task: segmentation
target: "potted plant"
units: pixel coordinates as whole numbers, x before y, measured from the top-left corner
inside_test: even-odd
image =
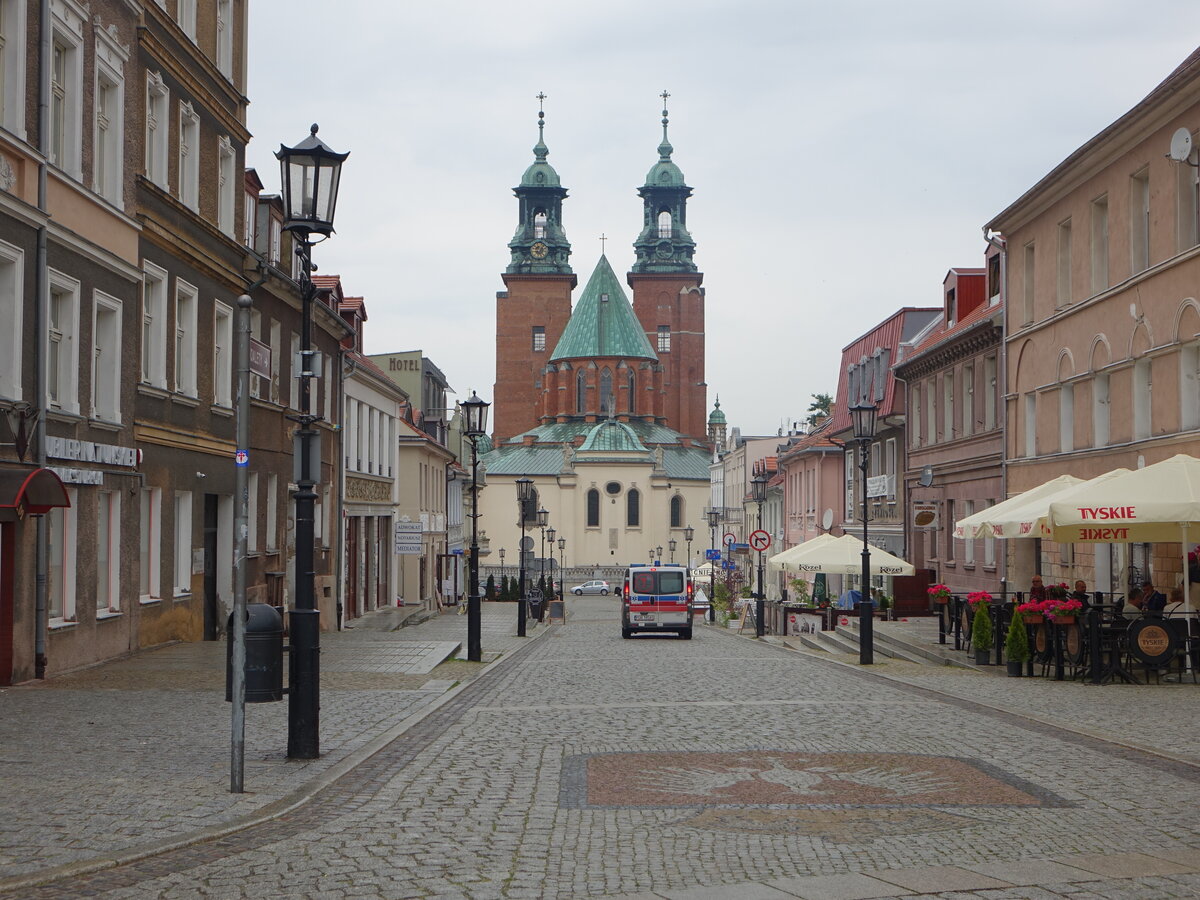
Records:
[[[928,593],[935,603],[944,604],[948,602],[951,595],[950,589],[945,584],[936,584],[928,587]]]
[[[1065,599],[1069,593],[1069,587],[1066,582],[1061,582],[1047,586],[1046,591],[1048,599]]]
[[[811,603],[809,585],[808,581],[802,578],[790,579],[789,584],[792,590],[794,599],[793,602],[807,606]]]
[[[1066,625],[1075,624],[1076,616],[1083,610],[1083,605],[1080,600],[1065,597],[1059,598],[1052,597],[1045,602],[1045,614],[1055,625]]]
[[[1021,677],[1023,673],[1023,667],[1030,657],[1030,652],[1026,622],[1018,607],[1013,613],[1006,637],[1004,648],[1007,662],[1007,673],[1009,677]]]
[[[990,614],[991,595],[986,592],[980,591],[968,595],[968,603],[974,611],[972,623],[972,634],[971,638],[976,657],[976,663],[980,665],[990,665],[990,657],[993,641],[993,631]]]
[[[1021,614],[1023,620],[1026,625],[1035,625],[1043,623],[1046,601],[1030,601],[1016,606],[1016,612]]]

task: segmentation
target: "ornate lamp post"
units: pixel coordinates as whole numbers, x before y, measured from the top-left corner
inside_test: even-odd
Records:
[[[654,560],[658,563],[661,564],[662,551],[663,549],[660,545],[656,549],[654,556]]]
[[[684,530],[684,536],[686,543],[686,553],[685,564],[689,569],[691,566],[691,544],[694,537],[694,528],[689,525]]]
[[[312,270],[311,250],[315,234],[326,240],[332,233],[341,166],[349,154],[335,152],[316,137],[318,128],[314,123],[309,136],[294,147],[281,146],[276,155],[281,165],[282,199],[285,218],[283,229],[292,232],[300,264],[301,316],[299,391],[299,415],[289,417],[299,424],[294,441],[298,475],[295,502],[295,606],[290,612],[291,654],[289,669],[288,750],[289,758],[313,759],[319,757],[319,619],[315,588],[315,487],[320,471],[319,434],[313,426],[322,418],[311,411],[311,379],[316,376],[311,328],[312,306],[316,291],[311,279]],[[235,616],[235,629],[245,625]]]
[[[852,419],[854,439],[859,443],[859,465],[862,487],[862,513],[863,535],[861,590],[859,613],[860,664],[865,665],[873,664],[873,606],[870,601],[870,553],[868,539],[868,513],[867,478],[870,444],[875,435],[877,410],[875,404],[860,403],[849,408]]]
[[[761,638],[765,633],[765,601],[762,551],[758,551],[757,570],[756,613],[756,635]],[[752,479],[752,491],[751,498],[757,505],[757,528],[762,529],[762,507],[765,500],[768,477],[765,473],[761,473]]]
[[[710,549],[716,551],[716,531],[722,518],[721,511],[715,508],[709,508],[705,513],[707,522],[710,528]],[[709,622],[715,622],[715,575],[718,559],[709,560],[710,568]]]
[[[533,497],[533,480],[527,477],[523,477],[516,480],[521,536],[519,547],[518,593],[518,611],[517,636],[526,636],[526,616],[527,610],[525,592],[525,562],[526,558],[525,535],[526,514]]]
[[[554,542],[557,531],[552,526],[545,529],[546,540],[548,541],[550,550],[550,558],[551,580],[550,585],[551,589],[550,594],[552,598],[557,596],[557,592],[554,587],[555,576],[554,553]]]
[[[560,537],[557,541],[559,552],[560,591],[559,598],[564,600],[565,596],[565,575],[564,571],[565,559],[565,552],[566,538]]]
[[[668,545],[670,556],[670,562],[673,563],[674,561],[674,554],[676,550],[677,546],[677,541],[674,539],[669,539]]]
[[[471,494],[472,500],[467,619],[468,636],[467,640],[468,660],[478,662],[482,661],[481,632],[481,603],[479,579],[479,551],[477,535],[478,503],[478,464],[477,441],[485,435],[488,404],[472,392],[472,396],[461,404],[464,411],[465,424],[464,433],[471,445]]]
[[[505,575],[504,561],[505,557],[505,548],[500,548],[498,552],[500,563],[502,579]]]
[[[543,591],[541,601],[537,606],[537,619],[541,623],[546,605],[546,599],[544,593],[544,587],[545,583],[544,576],[545,551],[544,547],[545,533],[549,513],[544,507],[540,507],[536,514],[536,522],[540,532],[540,545],[538,561],[539,565],[539,580],[538,584],[539,590]]]

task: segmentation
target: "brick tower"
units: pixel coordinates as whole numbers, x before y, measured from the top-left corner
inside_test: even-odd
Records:
[[[543,140],[544,112],[539,108],[539,139],[533,150],[535,158],[514,190],[519,208],[517,229],[510,243],[511,261],[502,277],[507,290],[496,293],[496,379],[493,396],[493,439],[499,442],[539,425],[542,402],[542,380],[551,355],[571,315],[571,292],[578,281],[568,262],[571,250],[562,225],[562,200],[568,195],[553,167],[546,160],[549,151]]]
[[[663,91],[662,135],[658,159],[638,192],[644,203],[644,227],[634,244],[637,260],[626,278],[633,292],[633,308],[658,356],[663,373],[665,423],[672,429],[701,441],[707,440],[704,311],[703,277],[693,261],[695,245],[686,225],[686,203],[693,190],[685,183],[683,173],[671,159],[673,148],[667,137],[668,115],[666,104],[669,94]]]

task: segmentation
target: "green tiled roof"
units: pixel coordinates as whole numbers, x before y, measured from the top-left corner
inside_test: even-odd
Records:
[[[611,420],[596,424],[578,452],[585,453],[592,451],[629,451],[645,453],[649,452],[639,439],[636,433],[629,425],[615,421]]]
[[[647,337],[606,257],[602,255],[586,286],[552,355],[550,360],[613,357],[658,359]]]

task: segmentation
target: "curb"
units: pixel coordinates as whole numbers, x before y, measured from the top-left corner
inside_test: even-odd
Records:
[[[523,653],[550,632],[550,627],[530,635],[529,642],[486,663],[472,680],[445,691],[434,701],[402,720],[287,794],[246,815],[224,824],[210,826],[180,838],[136,847],[105,856],[99,856],[31,873],[0,879],[0,894],[103,871],[197,844],[219,839],[281,817],[305,804],[327,787],[350,772],[455,697],[487,676],[491,668],[502,661]]]

